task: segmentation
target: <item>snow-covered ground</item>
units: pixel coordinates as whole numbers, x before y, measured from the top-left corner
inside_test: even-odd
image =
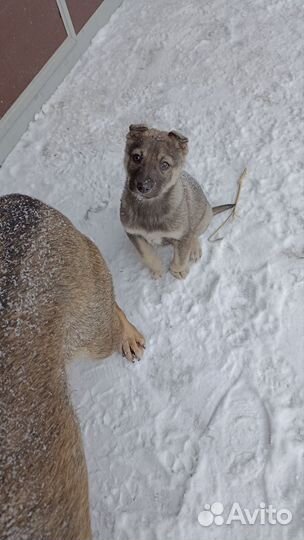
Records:
[[[0,193],[17,191],[33,195],[65,212],[80,229],[96,241],[112,270],[118,300],[130,318],[146,335],[148,345],[143,362],[132,366],[117,355],[100,363],[82,360],[74,364],[70,374],[73,399],[78,410],[85,443],[91,491],[92,521],[96,540],[245,540],[249,539],[304,540],[304,320],[303,316],[304,294],[304,79],[303,0],[125,0],[107,26],[99,32],[89,50],[35,119],[0,171]],[[125,235],[119,221],[119,203],[124,180],[123,161],[124,138],[129,124],[141,121],[162,129],[179,129],[190,138],[188,169],[203,185],[213,205],[224,203],[234,198],[237,178],[245,166],[249,167],[239,205],[239,218],[225,228],[223,242],[211,244],[203,237],[203,257],[182,283],[168,274],[158,282],[153,281]],[[259,509],[261,503],[291,510],[293,518],[289,525],[199,525],[198,515],[215,500],[224,504],[224,519],[233,502],[239,502],[242,508]],[[210,232],[219,224],[222,217],[213,221]]]

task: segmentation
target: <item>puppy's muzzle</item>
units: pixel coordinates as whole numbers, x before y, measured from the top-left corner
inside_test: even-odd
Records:
[[[136,187],[139,192],[143,194],[147,194],[151,192],[154,186],[154,181],[149,177],[143,180],[138,180],[136,183]]]

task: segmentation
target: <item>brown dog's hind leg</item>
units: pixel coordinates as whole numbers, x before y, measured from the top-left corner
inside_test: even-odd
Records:
[[[136,357],[139,361],[143,354],[143,350],[145,347],[145,340],[141,333],[136,329],[136,327],[129,322],[126,316],[116,302],[115,304],[115,312],[119,318],[122,330],[121,343],[120,347],[123,355],[130,361],[134,362]]]

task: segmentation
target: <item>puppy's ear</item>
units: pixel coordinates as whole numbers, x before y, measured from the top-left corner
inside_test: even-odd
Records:
[[[179,147],[186,153],[188,150],[188,138],[179,132],[174,130],[172,132],[171,130],[168,134],[169,137],[175,140]]]
[[[144,124],[137,124],[133,125],[133,124],[129,126],[129,132],[127,136],[127,138],[136,138],[142,136],[142,134],[148,130],[148,126],[147,126]]]

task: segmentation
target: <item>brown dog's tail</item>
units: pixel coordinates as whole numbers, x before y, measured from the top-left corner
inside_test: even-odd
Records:
[[[227,204],[216,206],[212,208],[213,214],[214,215],[216,215],[227,210],[231,209],[235,207],[235,206],[234,202],[233,204]]]

